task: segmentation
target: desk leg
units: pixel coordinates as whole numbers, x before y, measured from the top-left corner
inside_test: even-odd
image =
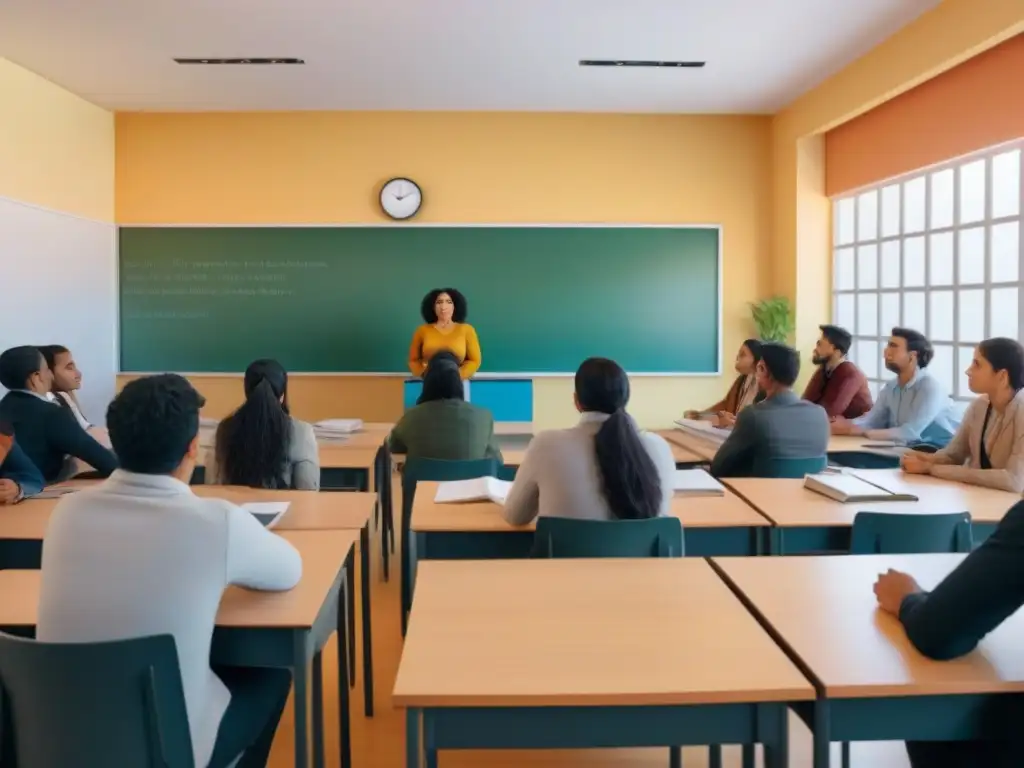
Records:
[[[710,745],[708,749],[709,751],[709,758],[708,762],[709,768],[722,768],[722,752],[721,745]]]
[[[683,768],[682,748],[678,746],[669,747],[670,768]]]
[[[830,736],[829,709],[827,700],[819,697],[814,703],[813,756],[813,768],[830,768]]]
[[[355,569],[354,554],[350,553],[345,565],[347,587],[346,592],[346,606],[348,622],[347,629],[349,686],[354,686],[356,679],[356,656],[355,652],[356,636],[356,621],[354,597],[351,593],[355,583]]]
[[[744,744],[742,747],[742,768],[755,768],[756,764],[756,746],[752,744]]]
[[[374,711],[374,695],[373,672],[371,615],[372,617],[370,597],[371,593],[370,574],[369,531],[369,521],[360,532],[361,562],[361,599],[362,621],[363,667],[364,681],[364,712],[366,717],[373,717]]]
[[[314,768],[325,768],[324,732],[323,703],[323,682],[322,651],[316,651],[313,657],[312,668],[312,717],[313,739],[313,762]]]
[[[420,731],[419,727],[421,711],[415,708],[408,708],[406,714],[406,768],[420,768]]]
[[[350,691],[348,681],[348,649],[346,641],[346,616],[345,605],[351,598],[350,592],[351,586],[346,573],[343,569],[342,584],[337,611],[336,625],[338,654],[339,723],[340,745],[340,768],[349,768],[351,764],[350,700]]]
[[[293,644],[293,667],[295,738],[294,752],[296,768],[305,768],[309,765],[308,758],[309,737],[308,718],[308,678],[309,674],[307,654],[309,640],[307,632],[295,632]]]

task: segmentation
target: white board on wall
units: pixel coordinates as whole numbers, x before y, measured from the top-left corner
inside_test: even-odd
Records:
[[[114,395],[117,366],[117,322],[116,229],[113,224],[94,221],[29,205],[0,197],[0,350],[20,345],[61,344],[71,349],[83,374],[83,388],[79,395],[86,415],[93,423],[104,424],[107,405]]]

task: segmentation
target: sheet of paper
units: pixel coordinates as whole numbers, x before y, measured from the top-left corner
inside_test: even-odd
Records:
[[[677,492],[698,493],[706,493],[716,495],[724,494],[724,486],[703,469],[677,469],[675,473],[674,487]]]

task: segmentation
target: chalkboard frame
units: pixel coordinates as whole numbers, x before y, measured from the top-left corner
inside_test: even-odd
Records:
[[[626,371],[630,377],[649,378],[706,378],[722,376],[723,370],[723,272],[724,228],[722,224],[702,223],[592,222],[543,221],[539,222],[428,222],[400,221],[309,223],[135,223],[118,225],[116,241],[116,288],[118,299],[116,338],[115,343],[119,375],[144,376],[166,371],[127,371],[122,369],[121,267],[120,234],[121,229],[251,229],[256,228],[279,229],[374,229],[483,228],[632,229],[714,230],[717,235],[716,275],[717,341],[715,353],[716,371]],[[289,370],[289,376],[324,377],[409,377],[409,371],[311,371]],[[574,377],[575,371],[508,372],[489,371],[476,373],[474,379],[538,379]],[[174,371],[180,375],[230,378],[239,376],[244,372],[204,371]]]

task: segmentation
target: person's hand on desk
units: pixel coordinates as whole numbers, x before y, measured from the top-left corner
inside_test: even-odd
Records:
[[[909,474],[929,474],[933,462],[932,455],[920,453],[915,451],[908,451],[902,455],[900,462],[902,470]]]
[[[0,479],[0,504],[4,505],[8,505],[16,503],[22,499],[22,490],[19,484],[9,479]]]
[[[878,601],[879,606],[882,610],[895,616],[899,615],[900,608],[904,600],[908,596],[922,591],[915,579],[908,574],[890,569],[886,573],[879,576],[874,586],[873,590]]]
[[[715,420],[715,426],[719,428],[728,429],[734,427],[736,420],[736,415],[728,412],[723,411],[718,414]]]
[[[688,410],[684,412],[683,417],[684,419],[693,420],[698,420],[700,417],[700,412],[695,410]]]
[[[838,415],[831,423],[830,427],[832,435],[839,436],[860,436],[864,435],[864,430],[859,427],[849,420]]]

